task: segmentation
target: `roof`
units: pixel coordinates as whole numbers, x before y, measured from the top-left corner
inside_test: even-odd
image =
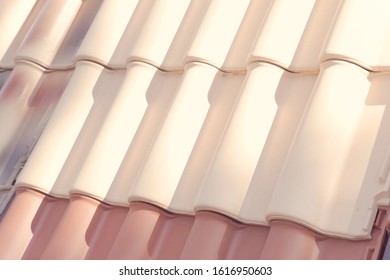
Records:
[[[0,2],[0,158],[0,259],[203,259],[368,259],[381,257],[387,236],[389,193],[389,110],[390,57],[388,53],[390,25],[388,1],[318,0],[290,1],[286,0],[232,1],[148,0],[83,0],[18,0]]]

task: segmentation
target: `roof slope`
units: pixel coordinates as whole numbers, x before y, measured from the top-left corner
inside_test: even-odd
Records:
[[[353,259],[379,258],[387,236],[390,162],[389,151],[390,119],[389,115],[390,57],[388,53],[390,33],[389,3],[385,1],[319,0],[291,1],[287,0],[201,1],[179,0],[83,0],[0,1],[0,172],[0,258],[7,259],[259,259]],[[13,202],[4,209],[15,191]]]

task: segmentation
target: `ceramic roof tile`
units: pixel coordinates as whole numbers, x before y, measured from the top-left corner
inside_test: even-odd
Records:
[[[277,0],[272,3],[269,9],[263,24],[259,30],[257,37],[249,58],[249,62],[258,61],[267,61],[277,64],[284,68],[294,71],[312,71],[318,69],[318,62],[320,53],[327,33],[333,21],[333,19],[339,5],[339,0],[324,1],[306,0],[300,3],[299,9],[296,9],[296,2],[285,0]]]
[[[76,55],[81,45],[84,41],[86,34],[91,28],[92,21],[95,19],[96,14],[101,8],[103,0],[83,0],[81,5],[73,19],[69,27],[64,36],[61,40],[55,55],[50,64],[49,67],[53,69],[67,69],[75,67],[76,59]],[[94,47],[96,48],[102,44],[101,40],[99,44],[94,43]],[[103,33],[102,29],[99,31]]]
[[[90,139],[90,146],[89,150],[85,155],[85,159],[71,192],[79,192],[86,193],[91,196],[114,203],[127,205],[127,196],[129,189],[122,189],[112,184],[116,176],[125,155],[148,109],[148,102],[155,102],[156,94],[155,89],[151,88],[152,80],[159,83],[159,94],[163,94],[162,87],[164,74],[156,68],[150,65],[142,63],[130,63],[121,85],[116,94],[113,102],[108,104],[109,110],[102,122],[96,135],[89,133],[87,137]],[[84,128],[88,125],[95,123],[95,118],[92,111],[89,117],[91,121],[85,123]],[[96,176],[96,174],[104,174],[104,180]],[[102,110],[96,110],[94,115],[101,114]],[[179,79],[171,79],[171,83],[177,83]],[[114,189],[107,198],[110,187]],[[154,130],[147,132],[152,135],[156,133]],[[169,96],[164,96],[168,102]],[[170,104],[166,102],[166,107]],[[178,76],[173,73],[172,76]]]
[[[103,67],[89,62],[80,62],[77,66],[69,82],[42,135],[18,180],[17,184],[31,186],[39,189],[45,192],[50,192],[54,186],[54,184],[84,123],[93,104],[93,89],[97,81],[103,70]],[[67,197],[69,186],[64,186],[65,190],[60,188],[54,192]]]
[[[181,82],[176,92],[168,113],[162,125],[145,162],[135,183],[131,190],[129,198],[130,201],[138,200],[151,202],[164,207],[168,207],[172,199],[182,174],[202,126],[210,105],[208,101],[208,95],[211,86],[218,87],[218,83],[213,84],[219,71],[215,68],[204,64],[195,63],[186,65],[186,69]],[[170,164],[165,164],[168,160]]]
[[[134,15],[136,9],[140,9],[142,3],[134,0],[116,0],[112,1],[103,1],[100,6],[86,35],[76,55],[77,60],[86,59],[98,62],[102,64],[107,65],[111,59],[124,32],[129,22]],[[120,62],[120,66],[126,66],[125,59]],[[144,1],[144,6],[147,6],[147,1]],[[113,13],[116,16],[113,18]]]
[[[386,210],[380,210],[372,231],[372,239],[359,242],[334,238],[318,235],[303,227],[293,223],[282,221],[272,221],[269,227],[243,225],[216,213],[206,212],[199,212],[194,217],[169,214],[156,207],[141,203],[130,204],[130,209],[98,205],[86,197],[74,197],[64,213],[65,200],[60,200],[44,197],[34,191],[26,189],[19,189],[17,197],[6,218],[7,223],[0,224],[0,243],[3,249],[0,253],[0,257],[8,259],[19,258],[22,254],[24,259],[65,259],[93,258],[104,259],[247,259],[306,259],[310,258],[337,259],[374,259],[380,257],[380,246],[378,246],[386,232],[384,226],[389,222]],[[35,219],[32,214],[33,205],[38,205],[42,201]],[[33,237],[30,228],[23,226],[30,223],[34,218]],[[84,210],[89,208],[97,210],[93,216]],[[53,226],[65,229],[53,232]],[[23,220],[16,218],[21,214],[24,210]],[[53,242],[56,239],[61,236],[61,242]],[[11,236],[14,243],[6,240]],[[51,244],[47,244],[51,238]],[[52,238],[47,236],[51,233]],[[294,244],[295,249],[291,250]]]
[[[71,199],[68,206],[61,219],[57,227],[45,249],[41,257],[43,259],[82,259],[88,250],[88,240],[86,240],[86,232],[95,214],[99,203],[93,199],[81,200],[76,197]],[[70,241],[73,246],[69,246]]]
[[[43,68],[33,64],[18,62],[0,92],[0,121],[3,133],[0,142],[0,150],[2,155],[0,163],[0,184],[5,184],[10,181],[12,182],[17,171],[16,166],[24,163],[32,150],[44,127],[49,118],[50,114],[59,98],[62,89],[67,80],[68,72],[52,73],[45,73]],[[12,122],[8,122],[11,117]]]
[[[31,11],[33,7],[37,0],[33,0],[31,1],[1,1],[0,4],[0,41],[0,62],[2,60],[9,47],[12,43],[20,30],[20,29]]]
[[[12,42],[10,35],[12,34],[4,35],[0,35],[9,38],[4,38],[4,41],[9,43],[3,51],[0,61],[0,68],[11,69],[14,67],[16,54],[26,35],[40,12],[42,7],[45,3],[45,0],[37,0],[34,5],[30,11],[25,11],[25,17],[23,24],[19,23],[15,23],[16,26],[20,26],[18,30],[14,30],[16,33],[12,37]],[[7,9],[1,10],[10,12],[11,8],[12,13],[17,13],[18,15],[11,16],[13,20],[17,19],[24,14],[18,12],[18,5],[11,5]],[[4,19],[12,20],[7,16],[2,16],[3,20]]]
[[[246,59],[248,49],[251,45],[256,26],[249,25],[249,20],[254,18],[250,10],[247,12],[250,1],[230,1],[212,0],[209,4],[202,20],[189,49],[187,54],[186,61],[203,61],[219,68],[231,68],[246,69],[245,64],[243,60],[235,61],[236,56]],[[265,13],[263,12],[267,7],[267,1],[262,1],[256,5],[259,11],[258,18],[253,21],[256,23],[262,20],[261,16]],[[249,19],[245,23],[242,23],[246,15]],[[245,25],[246,28],[240,28],[241,25]],[[241,30],[241,35],[236,33]]]
[[[195,205],[194,209],[216,211],[243,221],[266,224],[265,216],[268,202],[273,192],[282,164],[287,152],[296,127],[316,79],[316,75],[293,74],[273,65],[261,63],[254,63],[249,66],[249,70],[238,100],[232,113],[222,139],[212,160]],[[263,125],[259,126],[253,119],[260,119]],[[219,174],[226,174],[224,177]],[[275,148],[271,147],[275,143]],[[221,196],[222,191],[225,195]]]
[[[58,222],[64,210],[66,209],[67,201],[63,200],[56,200],[29,189],[19,189],[15,198],[6,216],[0,225],[0,230],[2,233],[0,237],[1,250],[0,255],[0,259],[20,259],[30,251],[30,256],[33,257],[41,254],[51,235],[56,228]]]
[[[110,62],[113,66],[120,65],[124,65],[128,62],[138,60],[146,62],[159,67],[164,63],[173,64],[169,62],[165,62],[165,58],[173,42],[176,38],[177,33],[189,6],[190,0],[175,0],[171,1],[157,0],[155,1],[145,1],[139,2],[129,23],[126,29],[123,33],[122,39],[118,44],[116,51]],[[181,36],[186,36],[191,35],[182,33]],[[179,59],[181,53],[179,52]]]
[[[366,103],[371,84],[368,78],[368,72],[353,64],[343,62],[331,61],[321,64],[321,71],[309,104],[299,126],[271,200],[267,215],[269,219],[286,219],[297,220],[304,224],[321,232],[353,238],[367,238],[370,233],[367,229],[371,227],[375,214],[372,210],[375,190],[371,184],[376,179],[368,181],[367,167],[373,156],[372,151],[384,111],[384,105],[379,105],[372,108]],[[367,195],[359,196],[363,191]]]
[[[201,131],[199,133],[190,155],[177,186],[172,200],[169,206],[169,210],[178,213],[193,213],[195,209],[195,202],[212,159],[226,128],[226,124],[229,117],[240,93],[240,89],[244,83],[245,75],[241,74],[218,72],[215,78],[208,94],[208,100],[210,107],[203,123]]]
[[[277,106],[274,95],[276,91],[284,71],[279,67],[267,64],[251,64],[250,68],[236,104],[222,139],[213,158],[196,203],[196,210],[204,209],[221,212],[231,216],[237,216],[253,174],[257,162],[266,141],[268,133],[277,110]],[[256,123],[249,121],[253,119],[262,119],[262,126],[258,127]],[[222,199],[220,195],[222,189],[225,194]],[[266,189],[263,189],[263,195],[266,195]],[[220,174],[227,174],[221,177]],[[272,193],[272,186],[270,190]]]
[[[154,143],[168,112],[170,105],[182,78],[182,74],[169,72],[157,71],[145,95],[148,102],[148,106],[136,133],[124,156],[123,160],[104,200],[112,204],[128,205],[128,194],[139,174],[149,153],[151,148]]]
[[[43,0],[20,2],[0,1],[0,120],[2,131],[0,143],[0,259],[377,259],[382,257],[390,221],[389,192],[390,152],[388,138],[390,134],[388,58],[384,51],[388,46],[388,5],[386,1],[318,0],[291,1],[283,0],[242,1],[84,0],[63,1]]]
[[[80,8],[82,1],[78,0],[64,1],[66,0],[60,0],[58,1],[46,1],[40,11],[37,17],[26,35],[17,52],[15,59],[25,59],[30,60],[47,67],[51,64],[67,32]]]
[[[323,49],[321,60],[338,59],[347,60],[358,64],[370,70],[374,70],[389,69],[390,61],[390,57],[386,51],[390,45],[389,34],[390,20],[386,11],[389,9],[390,2],[380,0],[371,2],[362,1],[346,0],[342,4],[338,12]]]

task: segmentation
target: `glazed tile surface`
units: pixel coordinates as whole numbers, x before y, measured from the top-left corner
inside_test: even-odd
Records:
[[[366,1],[344,0],[244,0],[184,0],[58,0],[14,1],[0,0],[0,259],[376,259],[382,256],[389,224],[390,121],[388,89],[390,85],[390,58],[386,51],[390,45],[389,2],[384,0]]]

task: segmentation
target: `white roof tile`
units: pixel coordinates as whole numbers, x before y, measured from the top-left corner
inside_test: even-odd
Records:
[[[248,8],[249,0],[239,1],[232,1],[212,0],[210,3],[197,31],[190,47],[185,61],[203,61],[219,68],[223,66],[228,55],[232,44],[233,43]],[[241,60],[239,65],[227,65],[234,68],[239,68],[243,66]],[[253,32],[251,31],[246,35],[249,36]],[[246,43],[246,40],[240,43]]]
[[[141,122],[148,105],[146,94],[151,82],[155,77],[157,70],[155,67],[142,63],[130,63],[120,87],[114,95],[114,100],[111,104],[106,102],[107,109],[95,112],[100,113],[107,110],[108,112],[104,118],[96,134],[89,134],[90,142],[90,148],[84,154],[85,159],[75,182],[71,192],[85,193],[101,200],[104,200],[108,192],[125,155]],[[124,192],[117,197],[122,198],[126,201],[127,192]],[[86,123],[84,127],[89,124],[94,125],[94,117],[90,115],[92,122]],[[102,176],[95,176],[99,174]]]
[[[357,201],[359,194],[373,188],[371,183],[366,182],[367,168],[378,131],[384,109],[384,105],[368,108],[367,99],[371,84],[368,78],[368,72],[353,64],[343,62],[331,61],[322,64],[320,74],[311,98],[298,128],[271,200],[267,214],[267,219],[287,219],[297,221],[326,234],[343,236],[353,238],[367,238],[371,232],[366,229],[371,226],[374,218],[373,214],[369,209],[372,205],[372,196],[361,197],[366,203]]]
[[[49,66],[52,69],[56,69],[56,70],[73,68],[75,67],[76,59],[75,57],[87,33],[90,29],[93,21],[104,0],[83,0],[82,3],[69,28],[62,39],[55,56]],[[101,40],[97,45],[96,41],[91,45],[97,48],[102,44]],[[106,28],[99,29],[101,33],[109,26],[107,23]]]
[[[230,118],[222,139],[213,158],[199,195],[195,205],[195,210],[217,210],[232,216],[237,216],[239,212],[258,160],[264,146],[277,110],[277,106],[274,95],[282,76],[284,72],[282,68],[267,64],[251,64],[245,81],[241,89],[239,99],[235,105],[234,110]],[[261,120],[261,126],[254,120]]]
[[[254,63],[249,66],[249,71],[240,93],[239,98],[231,114],[230,119],[212,161],[195,205],[196,210],[208,210],[220,212],[239,220],[252,220],[250,222],[265,223],[265,209],[274,188],[276,179],[296,126],[315,80],[316,75],[291,74],[279,67],[265,63]],[[279,144],[277,149],[271,149],[274,141]],[[254,181],[255,172],[261,165],[259,173]],[[288,115],[289,119],[283,119],[283,115]],[[258,203],[254,204],[250,201],[255,199]],[[251,186],[251,198],[248,193]],[[261,119],[261,125],[256,121]],[[295,93],[298,88],[299,94]]]
[[[172,72],[157,71],[154,76],[146,92],[143,92],[148,103],[148,106],[133,138],[126,152],[112,184],[105,198],[106,202],[117,205],[128,205],[128,194],[145,162],[154,143],[171,105],[171,103],[182,78],[182,73]]]
[[[374,70],[389,69],[390,65],[390,56],[387,51],[390,47],[390,18],[387,13],[390,8],[390,2],[381,0],[373,1],[365,1],[345,0],[342,4],[338,12],[323,49],[321,59],[323,61],[333,59],[338,59],[347,60],[356,63],[369,70]]]
[[[0,1],[0,61],[1,61],[11,45],[21,28],[37,0],[24,1],[20,0],[16,0],[14,1]]]
[[[216,68],[204,64],[195,63],[186,65],[186,69],[169,111],[144,164],[136,181],[130,192],[129,201],[137,201],[139,200],[151,202],[165,208],[170,204],[182,174],[202,126],[210,105],[208,101],[208,95],[211,87],[219,85],[213,83],[218,72]]]
[[[239,213],[236,219],[246,223],[263,224],[267,224],[266,217],[268,206],[286,157],[300,121],[317,79],[318,74],[301,74],[284,72],[277,89],[275,93],[275,97],[278,108],[264,146],[263,147],[256,166]]]
[[[79,0],[57,0],[55,1],[46,1],[43,6],[17,52],[15,59],[28,59],[46,67],[50,66],[54,58],[80,7],[83,1]]]
[[[21,5],[14,3],[19,1],[2,1],[2,3],[11,3],[13,4],[9,6],[5,6],[0,9],[0,12],[4,13],[0,18],[9,20],[6,26],[11,25],[15,27],[15,29],[10,29],[17,33],[12,35],[10,31],[4,31],[9,28],[1,28],[0,36],[4,42],[8,41],[9,45],[8,45],[6,50],[4,45],[3,47],[0,62],[0,68],[13,68],[15,64],[15,58],[17,51],[31,27],[41,10],[41,9],[45,3],[45,0],[40,0],[36,1],[29,11],[24,9],[30,6],[26,5],[27,1],[20,1]],[[16,27],[20,27],[17,31]],[[24,21],[22,18],[25,16]],[[10,21],[16,21],[11,23]]]
[[[47,125],[17,181],[17,185],[25,185],[34,187],[48,193],[51,192],[59,174],[81,130],[90,110],[94,103],[93,89],[104,68],[94,63],[83,62],[79,62],[66,88]],[[53,191],[53,195],[68,196],[68,188],[71,186],[60,186]]]
[[[178,213],[194,213],[194,209],[196,198],[199,192],[206,173],[209,168],[210,162],[214,156],[215,151],[225,130],[233,108],[240,93],[240,89],[242,86],[245,78],[245,74],[228,73],[218,72],[208,94],[208,98],[210,107],[200,132],[193,147],[193,149],[184,169],[172,200],[169,206],[170,211]]]
[[[168,52],[182,22],[190,3],[190,0],[175,0],[171,1],[159,0],[154,1],[148,1],[140,2],[135,10],[132,18],[123,34],[122,38],[118,45],[117,49],[110,63],[112,66],[123,65],[132,61],[143,61],[159,67],[162,65]],[[189,34],[183,34],[185,37]],[[172,13],[173,9],[176,12]]]
[[[255,61],[267,61],[293,71],[308,71],[319,70],[318,57],[327,33],[339,4],[339,0],[321,0],[317,1],[313,0],[308,0],[300,1],[298,10],[295,1],[283,0],[277,0],[272,3],[269,9],[263,24],[259,30],[257,38],[249,58],[249,63]]]
[[[139,8],[142,4],[135,0],[111,0],[107,1],[103,1],[80,47],[76,55],[76,60],[85,59],[98,62],[102,64],[107,65],[111,59],[119,42],[120,41],[129,22],[134,15],[134,11]],[[120,66],[126,67],[125,59],[120,62]]]
[[[39,140],[17,180],[18,187],[27,186],[57,197],[84,195],[109,204],[128,206],[129,202],[140,201],[157,205],[171,212],[190,214],[207,210],[227,215],[243,223],[268,224],[276,219],[290,220],[307,226],[321,233],[354,239],[369,238],[378,205],[389,205],[390,168],[388,137],[390,133],[389,100],[388,96],[390,55],[388,55],[390,18],[387,13],[390,4],[386,1],[331,0],[193,1],[187,0],[157,1],[119,0],[49,0],[0,2],[0,123],[5,136],[0,137],[0,180],[5,181],[26,146],[32,147],[39,136]]]

